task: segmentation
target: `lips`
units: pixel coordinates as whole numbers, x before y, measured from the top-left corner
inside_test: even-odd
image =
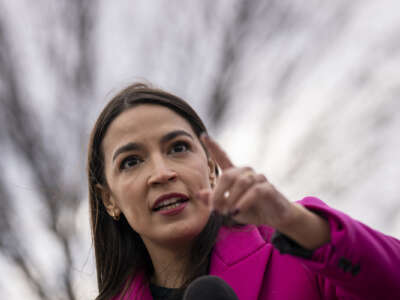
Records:
[[[170,194],[165,194],[158,197],[153,205],[152,209],[153,211],[157,211],[165,207],[172,205],[176,203],[180,203],[188,201],[190,199],[185,194],[177,193],[168,193]]]

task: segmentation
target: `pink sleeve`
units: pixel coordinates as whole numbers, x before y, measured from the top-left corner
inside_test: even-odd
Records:
[[[314,251],[312,260],[302,259],[303,265],[317,274],[321,285],[321,291],[328,299],[332,292],[339,296],[349,297],[353,296],[360,299],[400,299],[400,241],[392,237],[383,234],[326,205],[319,198],[307,197],[298,202],[308,209],[317,213],[327,219],[330,225],[331,233],[331,241]]]

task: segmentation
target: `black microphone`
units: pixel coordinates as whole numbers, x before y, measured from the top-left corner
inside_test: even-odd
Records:
[[[206,275],[198,278],[191,283],[189,285],[184,293],[183,300],[239,300],[237,296],[231,287],[222,279],[216,276],[212,276]]]

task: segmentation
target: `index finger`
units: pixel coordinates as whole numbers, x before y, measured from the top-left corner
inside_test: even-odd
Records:
[[[218,143],[206,134],[202,134],[200,138],[213,159],[214,159],[221,168],[223,170],[225,170],[234,166],[233,164],[224,150],[220,147]]]

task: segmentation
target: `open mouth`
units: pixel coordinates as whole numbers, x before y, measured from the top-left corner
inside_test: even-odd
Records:
[[[179,206],[183,203],[187,202],[190,200],[187,198],[170,198],[170,199],[160,202],[157,206],[153,208],[153,211],[159,211],[171,209],[175,208]]]

